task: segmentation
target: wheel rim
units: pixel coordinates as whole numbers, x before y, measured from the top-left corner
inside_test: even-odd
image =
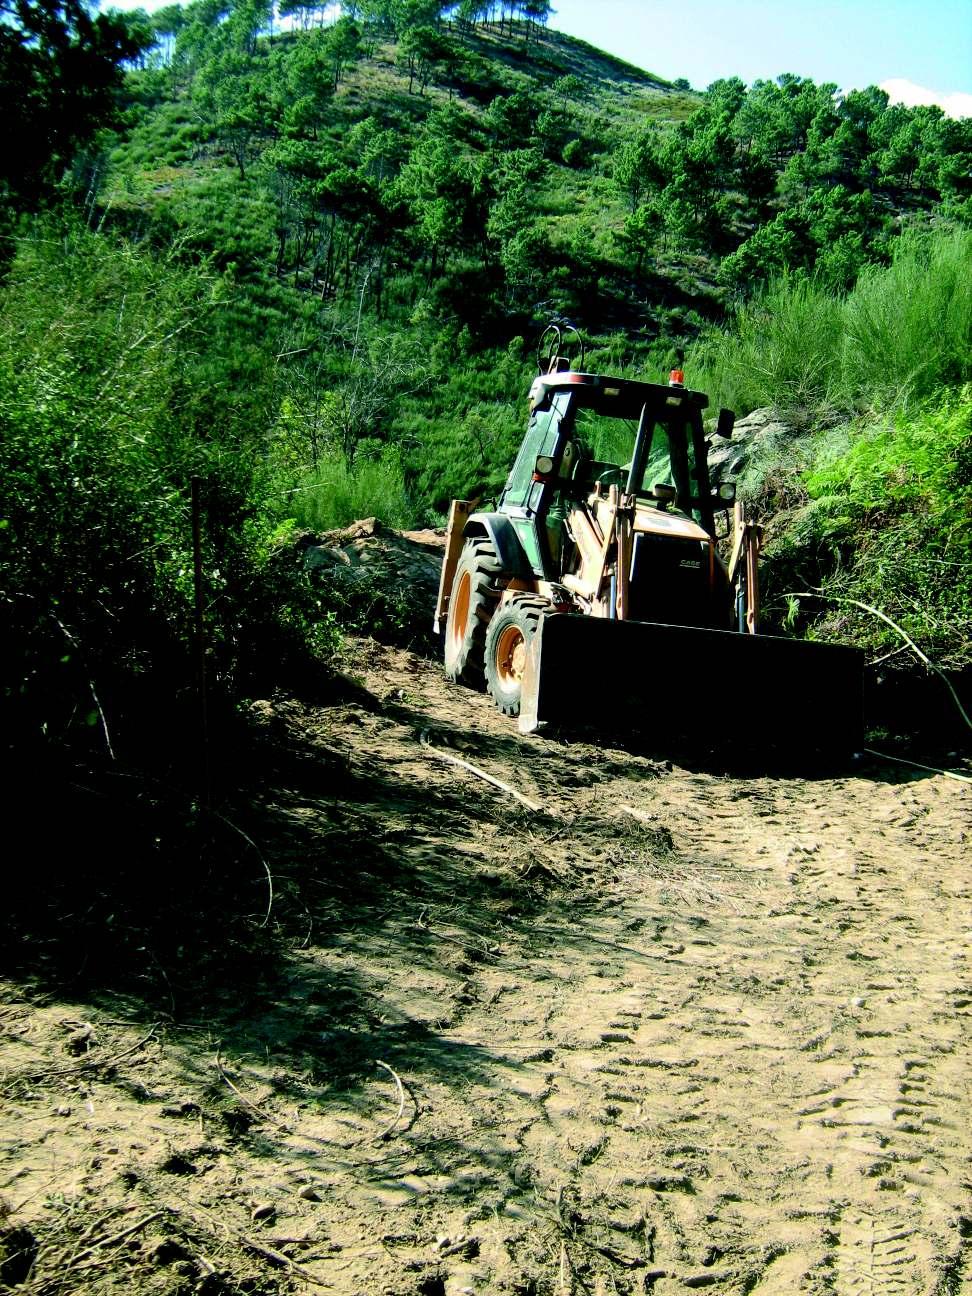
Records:
[[[471,580],[468,572],[463,572],[452,601],[451,637],[454,650],[459,650],[464,640],[469,617],[471,586]]]
[[[506,686],[517,686],[521,683],[526,661],[526,641],[522,631],[517,627],[513,625],[504,628],[498,636],[495,653],[496,665],[498,678]]]

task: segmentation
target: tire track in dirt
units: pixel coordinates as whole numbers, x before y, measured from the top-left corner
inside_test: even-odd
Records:
[[[874,964],[871,977],[837,976],[822,967],[817,952],[806,956],[815,967],[813,992],[832,1017],[828,1027],[812,1036],[804,1046],[819,1054],[831,1080],[797,1111],[802,1119],[794,1123],[785,1111],[779,1112],[780,1127],[795,1144],[805,1138],[811,1160],[820,1162],[831,1185],[828,1214],[842,1222],[819,1266],[836,1271],[837,1291],[938,1291],[936,1272],[955,1274],[954,1214],[961,1209],[965,1150],[958,1121],[968,1096],[967,1078],[955,1056],[956,1014],[935,1010],[940,1002],[950,1006],[961,992],[948,985],[950,964],[965,964],[959,923],[949,928],[947,906],[937,911],[946,924],[931,931],[910,913],[916,894],[936,895],[940,860],[932,861],[913,840],[888,844],[909,866],[903,873],[879,864],[848,835],[848,814],[836,828],[803,812],[799,839],[771,832],[770,849],[792,870],[787,876],[794,889],[790,910],[820,925],[820,914],[832,913],[833,954],[864,970]],[[909,829],[921,816],[895,808],[894,828]],[[950,1255],[938,1255],[929,1235],[946,1243]],[[860,798],[860,786],[845,785],[851,805]],[[885,975],[890,945],[896,976]],[[865,993],[847,995],[848,984],[856,982]],[[790,929],[797,949],[806,934]],[[897,1196],[904,1199],[898,1210],[888,1204]]]

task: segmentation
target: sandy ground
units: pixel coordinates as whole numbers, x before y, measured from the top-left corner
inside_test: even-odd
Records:
[[[273,874],[277,963],[256,979],[199,1004],[170,967],[163,1010],[108,996],[79,1002],[6,984],[0,1016],[0,1192],[7,1214],[2,1279],[21,1292],[257,1293],[329,1291],[367,1296],[680,1292],[902,1296],[972,1294],[969,1090],[970,787],[940,776],[870,763],[813,777],[733,775],[654,752],[519,736],[483,696],[447,686],[436,664],[362,639],[349,653],[358,691],[327,709],[261,701],[252,708],[271,757],[264,791],[245,825]],[[544,807],[537,813],[435,753],[468,759]]]

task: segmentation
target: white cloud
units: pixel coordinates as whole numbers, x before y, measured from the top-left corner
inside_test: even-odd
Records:
[[[972,94],[961,92],[944,93],[923,87],[903,78],[884,80],[879,86],[889,95],[891,103],[901,103],[907,106],[924,106],[939,105],[948,117],[957,118],[972,117]]]

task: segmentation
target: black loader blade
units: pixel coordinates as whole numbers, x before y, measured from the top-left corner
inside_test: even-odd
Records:
[[[648,622],[616,621],[579,615],[551,613],[544,617],[531,645],[522,688],[520,731],[529,734],[545,723],[561,728],[597,728],[617,733],[633,730],[679,741],[756,745],[763,741],[788,748],[854,749],[863,737],[863,654],[853,647]]]

